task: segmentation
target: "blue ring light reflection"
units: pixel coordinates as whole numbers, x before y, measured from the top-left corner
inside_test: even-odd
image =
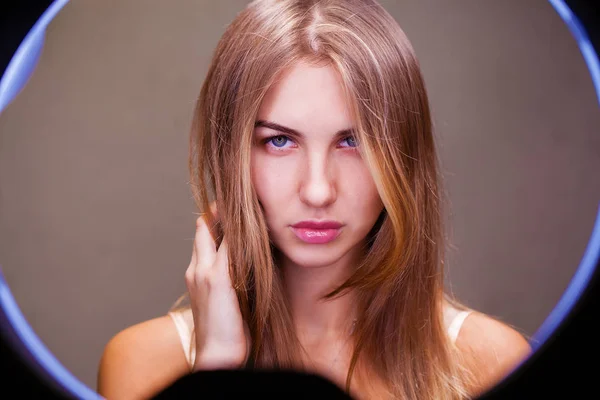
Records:
[[[42,374],[51,386],[59,386],[65,392],[77,398],[99,400],[103,398],[71,374],[52,354],[35,333],[24,317],[9,289],[0,267],[0,306],[10,325],[0,327],[17,348],[18,352],[25,355],[25,359],[37,370],[42,369]],[[55,0],[34,25],[16,51],[0,81],[0,114],[23,88],[37,65],[43,46],[46,27],[69,0]],[[600,260],[600,210],[599,210],[590,239],[580,264],[569,285],[556,306],[533,336],[531,343],[534,351],[538,350],[552,335],[567,317],[585,290]],[[587,34],[580,22],[563,0],[548,0],[567,25],[576,40],[591,74],[596,93],[600,103],[600,63]]]

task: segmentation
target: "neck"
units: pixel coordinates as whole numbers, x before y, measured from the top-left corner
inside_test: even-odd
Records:
[[[289,260],[282,260],[282,268],[284,283],[288,297],[292,316],[299,338],[311,341],[347,336],[355,318],[355,297],[352,291],[346,292],[342,295],[331,299],[323,299],[323,296],[336,288],[350,276],[357,261],[356,255],[350,252],[333,264],[316,267],[305,267],[296,265]]]

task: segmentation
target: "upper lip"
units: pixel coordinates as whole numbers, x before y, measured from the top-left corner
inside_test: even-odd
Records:
[[[334,220],[323,220],[319,221],[315,220],[307,220],[305,221],[301,221],[291,226],[295,228],[324,229],[338,229],[344,225]]]

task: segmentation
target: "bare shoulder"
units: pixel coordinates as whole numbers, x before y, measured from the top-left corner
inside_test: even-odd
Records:
[[[169,314],[131,326],[116,334],[106,345],[100,362],[98,376],[98,391],[101,396],[112,400],[149,398],[189,372],[189,369],[179,337],[173,321]]]
[[[524,337],[515,329],[485,314],[473,311],[465,320],[456,341],[457,346],[464,356],[466,366],[473,375],[475,382],[470,391],[478,394],[492,387],[518,366],[531,352],[531,347]]]

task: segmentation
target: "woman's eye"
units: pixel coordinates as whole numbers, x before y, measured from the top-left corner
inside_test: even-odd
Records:
[[[270,138],[266,139],[266,143],[272,144],[271,145],[271,146],[279,149],[284,148],[285,144],[289,141],[289,138],[283,135],[278,135],[280,136],[274,136]]]
[[[341,142],[345,142],[348,143],[349,146],[346,147],[357,147],[358,145],[355,138],[352,136],[350,136],[346,138]],[[347,146],[342,146],[345,147]]]

